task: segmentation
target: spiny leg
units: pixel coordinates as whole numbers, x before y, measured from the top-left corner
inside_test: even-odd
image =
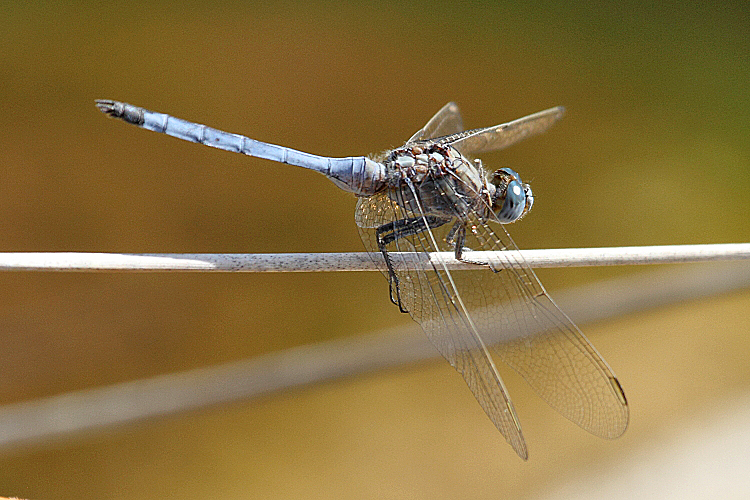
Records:
[[[465,257],[465,254],[473,251],[471,248],[464,246],[466,241],[466,224],[464,221],[458,220],[451,229],[446,237],[446,242],[450,245],[454,247],[454,252],[456,260],[473,265],[487,266],[494,272],[499,272],[503,269],[496,269],[490,262],[477,260]]]
[[[376,229],[377,242],[380,251],[384,258],[388,271],[390,300],[397,306],[402,313],[407,313],[408,311],[403,305],[401,298],[398,275],[396,275],[392,260],[387,249],[387,245],[394,242],[403,237],[414,235],[429,229],[436,228],[445,224],[451,220],[432,215],[422,216],[411,217],[398,220],[382,225]]]

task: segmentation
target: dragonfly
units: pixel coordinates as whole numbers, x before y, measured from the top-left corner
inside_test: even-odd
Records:
[[[498,150],[545,131],[563,116],[565,109],[559,106],[492,127],[465,130],[457,104],[447,103],[402,146],[373,157],[365,156],[338,158],[323,157],[251,139],[117,101],[97,99],[96,106],[105,114],[145,129],[229,151],[314,170],[357,197],[355,221],[367,251],[388,281],[390,298],[400,311],[411,315],[444,358],[459,372],[491,421],[521,458],[528,460],[528,450],[515,409],[494,360],[499,359],[518,372],[551,407],[588,432],[607,439],[619,437],[627,427],[629,415],[627,399],[615,374],[572,320],[554,302],[519,252],[505,226],[522,218],[531,210],[534,200],[531,187],[510,167],[487,171],[478,155]],[[450,270],[445,263],[422,258],[433,252],[451,252],[456,260],[470,264],[473,270]]]

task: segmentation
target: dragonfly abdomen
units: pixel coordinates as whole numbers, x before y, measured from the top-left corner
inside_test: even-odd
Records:
[[[148,130],[166,134],[174,137],[228,151],[310,169],[326,175],[330,179],[340,188],[362,196],[371,196],[385,187],[386,172],[385,166],[365,156],[337,158],[319,156],[256,140],[237,134],[226,132],[206,126],[118,101],[108,100],[97,100],[97,107],[106,114]]]

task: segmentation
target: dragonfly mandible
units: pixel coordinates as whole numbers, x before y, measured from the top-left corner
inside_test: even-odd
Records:
[[[518,249],[504,227],[522,218],[532,207],[534,198],[530,186],[522,182],[518,173],[507,167],[489,172],[476,156],[510,146],[524,138],[544,132],[564,115],[564,107],[555,107],[513,121],[486,128],[466,130],[456,103],[448,103],[402,146],[372,158],[364,156],[340,158],[321,157],[215,129],[117,101],[97,100],[97,107],[106,114],[143,128],[221,149],[311,169],[324,174],[339,187],[358,196],[355,220],[365,247],[387,279],[391,301],[420,325],[431,342],[462,376],[487,415],[520,457],[528,460],[528,451],[517,414],[491,354],[517,371],[546,402],[565,417],[595,435],[611,439],[620,436],[627,428],[629,411],[624,391],[611,369],[570,318],[553,301],[525,261],[499,257],[504,251]],[[476,265],[477,270],[450,271],[447,266],[419,257],[428,252],[452,251],[456,259]],[[498,257],[480,260],[471,257],[475,250],[495,251]]]

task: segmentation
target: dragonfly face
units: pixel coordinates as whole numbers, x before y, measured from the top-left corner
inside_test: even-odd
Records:
[[[505,167],[495,171],[489,180],[491,184],[495,189],[492,198],[492,208],[499,222],[504,224],[515,222],[527,214],[532,208],[534,199],[531,188],[528,184],[522,182],[518,173],[509,168]]]

